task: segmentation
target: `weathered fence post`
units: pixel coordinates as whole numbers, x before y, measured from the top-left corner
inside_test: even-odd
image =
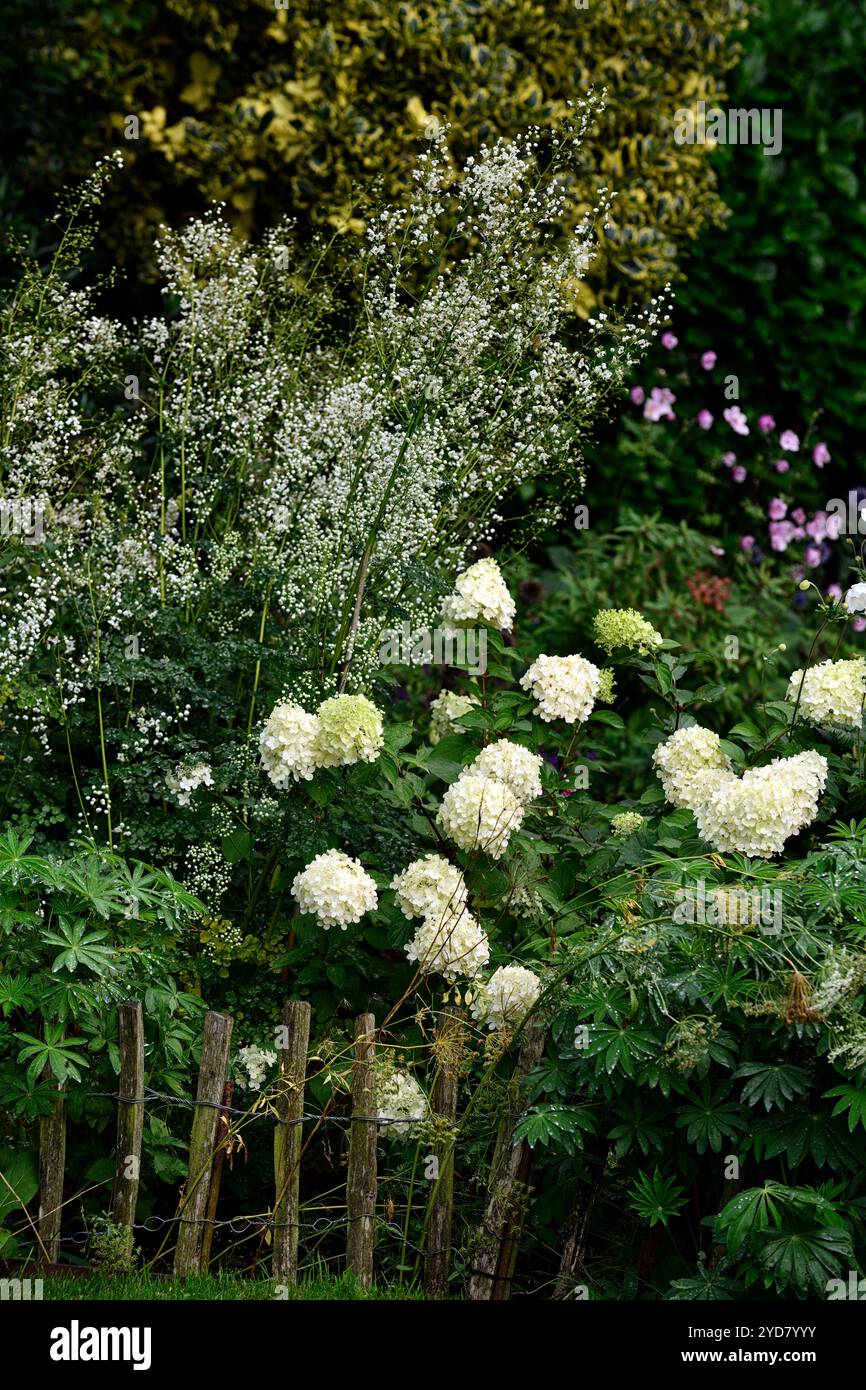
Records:
[[[130,1001],[119,1006],[118,1014],[120,1062],[119,1095],[117,1115],[115,1172],[111,1204],[111,1217],[117,1225],[127,1228],[128,1251],[131,1255],[134,1241],[134,1225],[139,1185],[144,1108],[144,1031],[142,1006],[140,1002]]]
[[[44,1252],[44,1262],[50,1264],[58,1262],[64,1184],[66,1135],[66,1098],[63,1084],[56,1085],[57,1097],[49,1114],[39,1117],[39,1190],[38,1233]],[[47,1064],[43,1074],[43,1080],[51,1080],[53,1074]]]
[[[274,1134],[274,1158],[276,1193],[274,1220],[273,1277],[285,1283],[296,1284],[298,1268],[300,1161],[303,1139],[304,1092],[311,1012],[310,1003],[290,1000],[284,1007],[278,1038],[280,1089],[278,1100],[279,1122]]]
[[[200,1262],[201,1272],[206,1273],[209,1265],[222,1175],[227,1149],[226,1141],[228,1137],[231,1121],[229,1110],[233,1101],[234,1087],[233,1082],[226,1082],[223,1090],[222,1103],[218,1118],[218,1127],[215,1140],[216,1150],[212,1165],[205,1218],[206,1223],[203,1228]]]
[[[223,1094],[233,1021],[229,1016],[214,1012],[207,1012],[205,1019],[197,1093],[190,1141],[188,1175],[178,1217],[179,1225],[174,1264],[174,1277],[183,1278],[200,1271],[203,1223],[207,1207],[211,1172],[219,1114]]]
[[[439,1170],[433,1174],[434,1185],[426,1245],[425,1288],[429,1297],[443,1297],[447,1291],[450,1261],[454,1176],[454,1141],[453,1128],[456,1116],[460,1062],[460,1045],[464,1030],[464,1012],[456,1008],[445,1008],[438,1021],[435,1051],[437,1067],[431,1094],[431,1110],[437,1117],[448,1122],[453,1131],[433,1147]]]
[[[472,1273],[467,1290],[471,1300],[500,1300],[508,1297],[526,1205],[531,1152],[526,1141],[514,1142],[514,1133],[520,1108],[520,1097],[523,1080],[540,1058],[544,1041],[543,1031],[532,1022],[526,1027],[516,1066],[514,1080],[514,1104],[502,1123],[492,1164],[488,1202],[472,1251]]]
[[[369,1118],[375,1114],[374,1074],[375,1070],[375,1016],[369,1013],[357,1017],[355,1031],[355,1058],[353,1078],[353,1116],[367,1118],[353,1120],[351,1126],[347,1186],[348,1229],[347,1242],[347,1269],[357,1277],[365,1289],[372,1284],[374,1224],[377,1184],[377,1125]]]

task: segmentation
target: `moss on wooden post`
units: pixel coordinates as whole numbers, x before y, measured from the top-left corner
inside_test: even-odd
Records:
[[[119,1005],[118,1016],[118,1029],[120,1060],[119,1095],[117,1114],[115,1173],[111,1204],[111,1217],[116,1224],[127,1229],[127,1246],[131,1257],[134,1241],[133,1232],[140,1178],[141,1151],[144,1111],[144,1030],[142,1004],[136,1000]]]
[[[300,1160],[303,1143],[303,1127],[300,1121],[304,1111],[304,1092],[311,1013],[311,1004],[301,1001],[289,1001],[284,1008],[278,1038],[279,1071],[278,1124],[274,1137],[274,1157],[276,1192],[274,1219],[273,1278],[288,1284],[297,1283],[300,1200]]]
[[[179,1213],[178,1235],[174,1264],[174,1277],[181,1278],[200,1272],[203,1225],[206,1213],[219,1115],[226,1075],[233,1021],[229,1016],[214,1012],[207,1012],[205,1019],[197,1093],[190,1142],[188,1175]]]
[[[353,1120],[351,1127],[347,1188],[348,1226],[347,1245],[347,1270],[355,1275],[365,1289],[372,1285],[374,1222],[377,1188],[377,1125],[369,1118],[375,1115],[375,1016],[369,1013],[357,1017],[355,1031],[355,1058],[353,1080],[353,1116],[364,1117]]]

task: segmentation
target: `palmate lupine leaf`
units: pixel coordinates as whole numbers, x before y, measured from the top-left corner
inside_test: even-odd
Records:
[[[585,1135],[596,1133],[595,1119],[587,1108],[569,1107],[553,1104],[535,1106],[532,1111],[521,1118],[515,1130],[515,1140],[526,1139],[532,1149],[537,1145],[563,1150],[571,1155],[582,1150]]]
[[[45,1038],[40,1039],[25,1033],[15,1033],[16,1037],[24,1044],[18,1055],[19,1062],[28,1061],[27,1076],[34,1083],[48,1065],[57,1081],[80,1080],[82,1071],[90,1065],[75,1049],[86,1046],[86,1040],[81,1038],[63,1038],[61,1027],[54,1025],[46,1025]]]
[[[736,1103],[727,1101],[727,1087],[720,1087],[712,1095],[705,1085],[700,1098],[694,1097],[683,1106],[675,1122],[676,1128],[685,1128],[687,1141],[694,1144],[699,1154],[705,1153],[708,1149],[719,1154],[724,1140],[733,1138],[748,1127]]]
[[[824,1093],[826,1098],[839,1097],[831,1114],[835,1117],[847,1112],[849,1130],[852,1134],[859,1125],[866,1130],[866,1091],[855,1086],[844,1084],[833,1088]]]
[[[772,1284],[780,1292],[792,1287],[802,1291],[825,1292],[827,1280],[852,1267],[854,1260],[853,1246],[850,1232],[839,1227],[816,1227],[803,1231],[785,1231],[766,1237],[758,1251],[758,1258],[765,1271],[765,1288]]]
[[[780,1063],[775,1065],[757,1062],[742,1063],[734,1074],[735,1079],[748,1078],[742,1092],[742,1100],[750,1105],[763,1104],[766,1111],[773,1109],[784,1109],[789,1101],[807,1093],[810,1083],[809,1076],[803,1069],[792,1064]]]
[[[55,931],[43,933],[45,944],[61,947],[51,966],[53,973],[65,968],[72,973],[83,967],[100,976],[110,973],[113,968],[112,949],[102,944],[108,934],[102,930],[88,930],[85,922],[68,922],[61,918]]]
[[[866,1144],[859,1133],[851,1137],[843,1124],[825,1113],[798,1108],[780,1114],[756,1119],[752,1128],[755,1152],[760,1161],[782,1155],[793,1168],[808,1158],[821,1167],[828,1167],[835,1172],[858,1171],[866,1160]]]
[[[669,1219],[677,1215],[685,1204],[685,1188],[664,1177],[657,1168],[652,1176],[642,1172],[630,1190],[630,1204],[640,1217],[652,1226],[659,1224],[667,1226]]]

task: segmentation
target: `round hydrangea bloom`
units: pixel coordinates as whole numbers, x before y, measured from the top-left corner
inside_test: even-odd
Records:
[[[395,1138],[412,1137],[418,1123],[427,1116],[427,1100],[423,1090],[412,1074],[397,1071],[390,1075],[377,1078],[375,1086],[375,1102],[380,1132],[384,1137]]]
[[[506,965],[498,968],[486,983],[480,987],[472,1006],[472,1013],[475,1018],[486,1020],[488,1028],[500,1030],[508,1026],[517,1026],[525,1017],[537,999],[542,985],[533,971],[518,965]]]
[[[484,558],[473,564],[458,576],[455,585],[455,593],[444,600],[441,614],[446,622],[458,625],[477,621],[500,630],[511,630],[517,607],[506,586],[497,562],[492,558]]]
[[[786,699],[796,703],[799,694],[799,711],[808,719],[817,725],[839,724],[854,728],[860,728],[866,694],[866,660],[858,658],[838,661],[827,660],[805,671],[799,670],[792,673]]]
[[[684,807],[693,811],[697,805],[705,801],[719,785],[732,775],[730,760],[720,747],[719,735],[698,725],[693,725],[676,731],[654,751],[653,760],[662,783],[667,800],[677,807]]]
[[[259,743],[262,763],[269,778],[277,787],[286,787],[289,778],[310,780],[318,764],[315,748],[319,720],[294,702],[283,702],[274,707],[260,735]]]
[[[213,786],[213,780],[210,766],[204,762],[193,765],[186,765],[180,764],[171,772],[166,775],[166,786],[177,796],[178,804],[182,806],[187,806],[194,791],[200,786]]]
[[[501,739],[485,748],[474,760],[469,770],[473,774],[490,777],[507,786],[523,806],[543,794],[540,776],[543,759],[522,746],[505,739]]]
[[[596,614],[592,625],[597,642],[609,655],[618,647],[626,647],[644,653],[663,642],[663,638],[637,610],[629,608],[601,610]]]
[[[438,973],[452,980],[461,975],[473,979],[489,961],[489,941],[484,931],[465,907],[457,908],[449,907],[443,912],[425,919],[405,949],[408,960],[416,962],[423,974]]]
[[[348,925],[359,921],[364,914],[375,909],[377,905],[377,894],[375,882],[366,872],[358,861],[335,849],[316,856],[294,879],[292,891],[302,911],[314,914],[323,928],[338,926],[345,930]]]
[[[611,820],[611,829],[614,835],[620,838],[627,838],[641,829],[646,822],[645,817],[637,812],[627,811],[615,815]]]
[[[431,720],[430,743],[435,746],[442,738],[459,730],[455,721],[478,703],[477,697],[462,695],[451,691],[443,690],[430,705]]]
[[[465,905],[469,894],[461,870],[439,855],[431,854],[413,862],[392,880],[391,886],[396,892],[397,903],[407,918],[419,917],[423,918],[440,914],[451,904],[455,907]]]
[[[500,858],[506,851],[511,833],[519,828],[523,817],[523,808],[508,786],[490,777],[468,773],[460,777],[445,793],[438,815],[438,821],[445,834],[461,848],[467,850],[481,849],[493,858]]]
[[[315,741],[315,752],[319,766],[336,766],[356,763],[360,761],[372,762],[376,760],[383,746],[383,720],[381,712],[364,695],[339,695],[323,702],[318,709],[318,729]]]
[[[519,682],[522,687],[529,690],[538,702],[534,712],[547,722],[557,719],[573,724],[582,723],[589,715],[601,689],[601,671],[595,665],[579,655],[564,657],[541,655],[530,667]]]
[[[731,777],[714,791],[706,803],[694,809],[700,835],[721,853],[736,852],[759,858],[768,858],[783,851],[786,840],[810,824],[817,812],[818,800],[826,782],[827,762],[823,756],[811,750],[788,758],[775,759],[766,766],[748,770],[740,777]]]

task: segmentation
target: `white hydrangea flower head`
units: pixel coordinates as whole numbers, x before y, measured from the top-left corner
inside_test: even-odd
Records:
[[[866,659],[856,658],[841,661],[826,660],[805,671],[797,670],[792,674],[787,693],[787,700],[795,704],[799,696],[799,710],[806,719],[819,726],[835,724],[860,729],[866,695]]]
[[[327,767],[352,764],[362,761],[375,762],[383,746],[383,715],[366,696],[343,694],[325,700],[317,710],[318,726],[315,742],[315,753],[318,765]]]
[[[457,719],[479,703],[476,697],[443,690],[430,705],[431,720],[430,741],[434,746],[443,738],[458,731]]]
[[[782,852],[786,841],[812,822],[817,813],[819,797],[826,783],[828,760],[822,755],[810,750],[790,757],[775,759],[766,766],[748,770],[740,777],[730,777],[711,794],[707,802],[694,808],[699,831],[703,839],[721,853],[740,853],[756,858],[769,858]]]
[[[625,839],[638,832],[646,822],[645,816],[633,811],[625,811],[613,816],[610,823],[612,832],[615,837]]]
[[[200,786],[213,786],[212,772],[209,764],[201,762],[193,765],[179,764],[174,770],[166,775],[166,785],[171,792],[176,795],[179,805],[188,806],[192,795]]]
[[[445,834],[463,850],[481,849],[495,860],[506,852],[511,834],[519,828],[523,818],[524,809],[507,785],[490,777],[467,772],[449,787],[442,800],[437,819]]]
[[[600,668],[578,654],[564,657],[541,655],[520,679],[520,685],[529,691],[538,702],[534,711],[542,720],[550,722],[559,718],[570,724],[579,724],[587,719],[599,695],[602,679]]]
[[[721,748],[719,735],[696,724],[675,731],[669,738],[655,749],[653,757],[667,800],[677,807],[684,807],[692,811],[733,775],[730,760]]]
[[[246,1080],[242,1085],[247,1089],[255,1091],[260,1090],[269,1070],[277,1063],[277,1052],[264,1049],[255,1044],[251,1044],[238,1049],[238,1064],[246,1074]]]
[[[290,777],[296,781],[311,779],[318,764],[316,753],[316,738],[318,731],[318,719],[293,702],[281,702],[274,707],[260,735],[259,744],[262,764],[272,783],[278,787],[285,787]]]
[[[457,626],[474,622],[479,622],[502,631],[510,631],[516,614],[516,605],[507,588],[496,560],[491,557],[479,560],[460,574],[455,583],[455,593],[444,600],[441,614],[446,622]]]
[[[391,886],[395,891],[398,905],[407,918],[432,916],[443,911],[450,906],[461,907],[467,903],[468,892],[462,871],[440,855],[429,854],[413,862],[392,880]]]
[[[427,918],[420,924],[405,950],[409,962],[415,962],[423,974],[439,973],[449,980],[464,976],[474,978],[489,961],[489,940],[480,925],[464,906],[458,907],[449,906],[442,911]]]
[[[388,1138],[412,1138],[417,1130],[417,1124],[425,1118],[428,1112],[427,1098],[420,1084],[410,1073],[395,1071],[389,1076],[376,1077],[375,1098],[376,1112],[380,1122],[379,1129],[381,1136]]]
[[[523,806],[544,794],[540,778],[543,759],[520,745],[505,739],[501,739],[482,750],[470,766],[469,772],[483,776],[491,777],[508,787]]]
[[[375,910],[378,900],[375,882],[358,861],[335,848],[316,856],[293,880],[292,891],[301,911],[315,914],[321,926],[327,928],[338,926],[345,930],[349,925],[358,922],[365,913]]]
[[[480,986],[472,1006],[472,1014],[476,1019],[486,1021],[488,1028],[498,1030],[519,1025],[526,1016],[538,998],[542,983],[533,971],[518,965],[507,965],[498,968],[486,983]]]

